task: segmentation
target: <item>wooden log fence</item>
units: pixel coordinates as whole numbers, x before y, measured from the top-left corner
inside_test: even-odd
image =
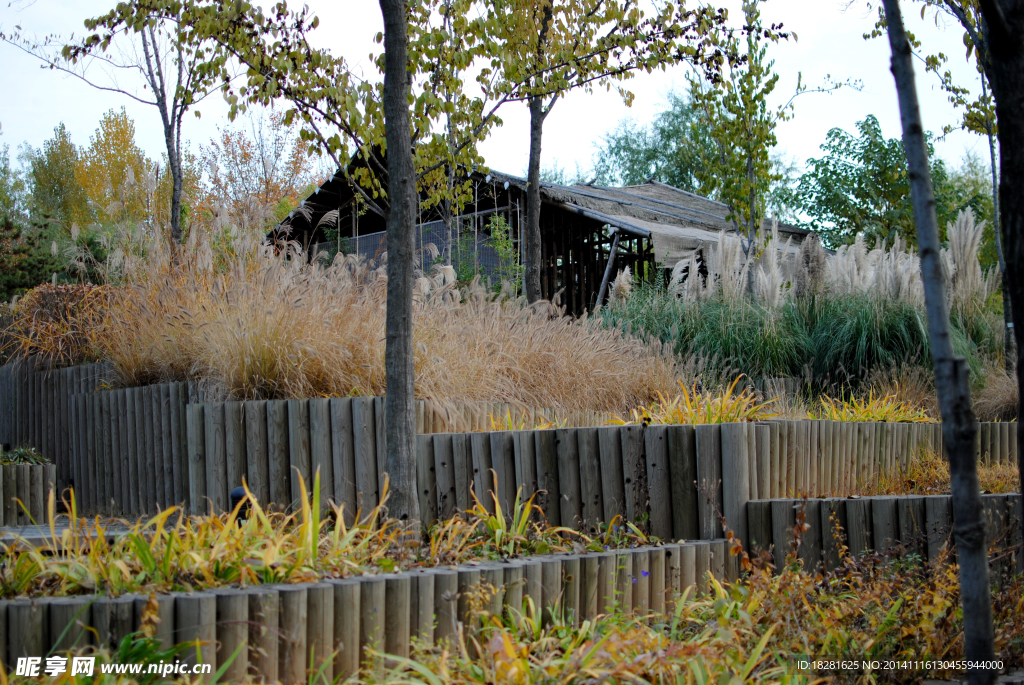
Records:
[[[48,499],[51,493],[56,494],[56,466],[52,464],[31,465],[27,464],[5,464],[0,467],[0,491],[3,501],[0,511],[0,526],[12,527],[39,524],[45,524]]]
[[[750,424],[686,426],[569,426],[533,431],[545,410],[512,410],[507,404],[467,403],[457,410],[421,399],[418,403],[420,501],[428,518],[470,508],[473,492],[490,511],[496,478],[499,505],[508,513],[518,492],[534,495],[551,523],[587,529],[615,517],[648,522],[648,531],[662,539],[720,538],[722,514],[740,536],[746,523],[740,513],[748,500],[805,496],[842,497],[907,468],[920,450],[941,448],[940,424],[849,423],[820,420],[776,420]],[[116,390],[96,390],[109,379],[110,366],[94,365],[38,372],[26,362],[0,367],[0,399],[14,410],[0,412],[0,440],[41,445],[54,456],[58,489],[75,486],[81,512],[117,515],[149,514],[178,503],[194,514],[227,509],[231,490],[246,481],[260,502],[286,509],[298,503],[300,475],[311,489],[315,473],[320,473],[321,504],[343,503],[348,516],[372,509],[382,498],[384,453],[383,398],[366,397],[244,402],[205,402],[194,384],[174,383]],[[1016,431],[1012,423],[985,423],[979,432],[978,452],[981,463],[1015,463]],[[522,430],[483,431],[499,415],[505,425],[524,425]],[[570,418],[581,423],[603,421],[606,416],[579,411]]]
[[[527,598],[545,617],[558,616],[575,626],[616,609],[643,615],[671,613],[676,600],[689,588],[691,595],[708,591],[707,573],[725,581],[724,539],[613,550],[598,553],[545,555],[470,566],[420,569],[400,573],[324,579],[316,583],[261,585],[243,588],[224,587],[200,592],[157,595],[158,619],[155,636],[164,648],[199,640],[198,646],[186,648],[181,657],[189,664],[209,664],[211,674],[238,652],[220,682],[280,682],[286,685],[301,685],[318,672],[331,680],[347,678],[368,662],[368,648],[407,658],[412,637],[437,646],[458,639],[460,630],[473,635],[481,624],[471,613],[470,595],[476,594],[481,606],[497,616],[528,612]],[[140,629],[150,597],[136,594],[117,597],[89,596],[0,599],[0,661],[10,672],[20,657],[53,657],[96,644],[97,639],[115,650],[125,636]]]
[[[840,548],[845,546],[850,554],[854,556],[873,551],[894,554],[916,554],[930,562],[940,560],[947,552],[946,547],[951,541],[953,520],[951,495],[907,495],[849,498],[836,497],[799,499],[750,500],[746,505],[748,535],[747,548],[751,553],[772,552],[776,568],[781,568],[788,554],[793,550],[797,513],[801,508],[809,528],[802,536],[798,557],[809,571],[818,567],[830,571],[840,565]],[[1020,516],[1021,494],[986,494],[982,496],[990,554],[997,571],[1024,572],[1024,541]]]

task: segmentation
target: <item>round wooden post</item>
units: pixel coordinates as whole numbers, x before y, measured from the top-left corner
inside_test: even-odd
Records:
[[[631,613],[633,609],[633,555],[627,551],[621,550],[616,552],[616,592],[615,597],[619,611],[625,614]]]
[[[130,596],[110,597],[100,596],[94,601],[92,608],[92,624],[98,635],[98,642],[100,646],[105,646],[114,651],[118,650],[122,640],[134,631],[134,597]]]
[[[410,600],[410,636],[428,645],[433,644],[434,640],[434,628],[435,624],[434,613],[435,599],[434,594],[436,569],[419,569],[411,573]]]
[[[580,558],[576,556],[562,557],[563,583],[563,599],[562,604],[564,621],[577,628],[580,623],[581,568]]]
[[[333,632],[335,657],[334,666],[334,678],[350,678],[358,672],[360,661],[360,583],[357,578],[329,581],[334,590],[334,621]]]
[[[279,676],[283,685],[304,685],[307,677],[307,658],[309,650],[308,633],[308,599],[307,584],[277,586],[279,597],[279,629],[280,633],[279,654]]]
[[[333,634],[335,621],[334,612],[334,586],[325,582],[310,584],[307,588],[307,648],[310,660],[308,666],[316,681],[321,682],[334,682],[334,638]]]
[[[388,575],[385,580],[384,645],[384,650],[387,654],[405,658],[409,656],[410,641],[411,581],[409,574],[402,573]]]
[[[247,590],[249,625],[248,637],[249,653],[248,657],[249,675],[257,682],[274,683],[278,681],[279,671],[279,596],[275,586],[257,586]]]
[[[199,592],[195,593],[175,593],[175,640],[177,644],[188,642],[197,643],[195,647],[190,647],[180,654],[181,661],[193,666],[200,663],[209,663],[213,665],[213,672],[217,671],[216,658],[216,596],[210,593]],[[97,605],[94,605],[93,611],[95,619]]]
[[[11,601],[7,604],[8,634],[7,664],[14,664],[19,657],[37,657],[45,655],[48,650],[50,634],[49,627],[49,598],[38,598],[36,599],[23,599]]]
[[[155,623],[155,632],[153,637],[158,641],[161,649],[166,650],[174,646],[175,632],[175,605],[173,595],[159,594],[154,596],[156,602]],[[148,596],[135,596],[133,604],[133,630],[137,631],[141,629],[150,599]]]
[[[458,609],[457,602],[459,590],[459,575],[456,571],[448,569],[437,569],[434,574],[434,613],[436,617],[436,623],[434,635],[434,644],[440,644],[455,637],[457,633],[458,615]]]
[[[582,619],[593,622],[598,615],[599,559],[595,554],[588,554],[580,558],[580,571],[581,575],[579,611]]]
[[[230,664],[224,672],[219,682],[236,683],[244,681],[248,670],[248,626],[249,616],[248,611],[249,597],[247,593],[241,590],[230,588],[222,588],[214,591],[216,598],[216,610],[217,662],[222,666],[231,660]]]
[[[666,549],[662,547],[651,548],[648,554],[649,560],[649,600],[650,611],[658,616],[666,613]]]
[[[85,629],[91,624],[91,610],[94,597],[90,596],[62,597],[54,598],[49,605],[49,643],[53,652],[58,653],[81,648],[91,644],[91,633]]]
[[[359,658],[360,664],[366,662],[369,658],[366,652],[370,649],[380,651],[384,649],[385,601],[385,579],[381,577],[363,578],[360,583],[360,641]]]

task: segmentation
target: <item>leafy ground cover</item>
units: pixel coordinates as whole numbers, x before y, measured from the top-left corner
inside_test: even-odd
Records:
[[[48,508],[49,540],[39,548],[14,542],[0,546],[0,597],[103,593],[110,594],[185,591],[222,586],[309,582],[321,578],[390,572],[418,566],[452,565],[474,560],[496,559],[574,550],[614,548],[649,543],[639,529],[614,521],[590,537],[568,529],[548,526],[534,500],[518,498],[508,521],[497,500],[492,514],[478,501],[471,510],[432,527],[422,538],[405,536],[399,522],[386,517],[386,500],[369,512],[358,512],[351,524],[345,523],[350,517],[333,504],[326,516],[321,516],[317,482],[312,500],[302,499],[308,503],[293,515],[264,511],[250,495],[232,513],[187,518],[177,507],[167,509],[150,519],[136,522],[126,533],[117,535],[109,542],[105,533],[112,522],[78,519],[73,498],[68,504],[70,525],[58,530],[52,494]]]

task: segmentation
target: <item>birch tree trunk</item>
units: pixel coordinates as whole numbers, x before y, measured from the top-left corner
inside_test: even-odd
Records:
[[[940,256],[934,194],[930,177],[928,154],[916,91],[911,48],[905,32],[898,0],[883,0],[892,55],[891,69],[896,81],[914,215],[919,245],[929,333],[946,453],[950,466],[955,541],[959,566],[960,593],[964,619],[965,658],[970,661],[985,661],[995,658],[986,538],[974,445],[977,432],[977,423],[972,407],[966,361],[955,356],[952,347],[946,290]],[[993,681],[993,671],[969,669],[968,678],[971,685],[987,685]]]
[[[389,208],[387,214],[387,294],[385,362],[386,374],[386,464],[384,470],[390,478],[389,515],[405,522],[407,531],[418,531],[420,516],[416,484],[413,321],[414,226],[416,210],[416,177],[412,154],[411,130],[408,100],[411,79],[407,56],[407,16],[405,0],[380,0],[384,26],[385,69],[383,95],[387,152]]]

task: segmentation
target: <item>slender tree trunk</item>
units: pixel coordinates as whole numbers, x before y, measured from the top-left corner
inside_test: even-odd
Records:
[[[413,318],[414,225],[416,209],[416,182],[412,151],[409,107],[410,75],[407,56],[406,0],[379,0],[384,22],[385,69],[383,99],[387,148],[388,188],[387,236],[388,258],[385,365],[386,369],[386,471],[390,480],[389,514],[406,523],[409,531],[417,530],[420,516],[416,483]]]
[[[994,643],[986,538],[974,446],[978,425],[971,404],[967,364],[964,359],[955,357],[951,341],[949,315],[941,261],[934,195],[930,176],[928,154],[916,91],[911,48],[905,32],[898,0],[883,0],[892,55],[891,67],[897,86],[913,208],[919,246],[929,332],[946,453],[950,466],[955,541],[959,565],[960,592],[964,619],[965,658],[972,661],[986,661],[994,659]],[[993,681],[993,671],[972,669],[967,672],[971,685],[987,685]]]
[[[1007,374],[1012,373],[1015,367],[1016,355],[1013,332],[1011,301],[1006,271],[1006,267],[1001,230],[999,191],[999,176],[997,168],[996,139],[994,132],[995,123],[986,115],[986,133],[989,147],[992,184],[993,210],[993,222],[994,236],[1000,273],[1004,322],[1004,363]],[[983,76],[981,80],[983,98],[987,98],[987,77]]]
[[[543,298],[541,286],[541,269],[542,257],[540,219],[541,204],[540,181],[541,148],[544,118],[542,97],[534,97],[529,99],[530,125],[530,144],[528,169],[526,241],[525,288],[528,302],[533,303]]]
[[[980,5],[984,19],[983,27],[989,47],[986,71],[995,101],[998,132],[1000,173],[999,194],[1000,220],[1006,264],[1006,275],[1013,322],[1024,321],[1024,210],[1024,120],[1024,0],[1002,0],[997,5],[991,0],[981,0]],[[1013,325],[1016,349],[1018,389],[1023,381],[1024,367],[1021,363],[1022,342],[1018,329]],[[1024,450],[1018,450],[1018,463],[1021,492],[1024,493]],[[1022,422],[1017,423],[1018,440],[1024,440]],[[1024,401],[1019,405],[1018,416],[1024,417]]]
[[[170,224],[172,248],[176,250],[181,246],[183,237],[181,223],[181,199],[183,187],[183,176],[180,159],[175,163],[171,164],[172,178],[172,191]]]

